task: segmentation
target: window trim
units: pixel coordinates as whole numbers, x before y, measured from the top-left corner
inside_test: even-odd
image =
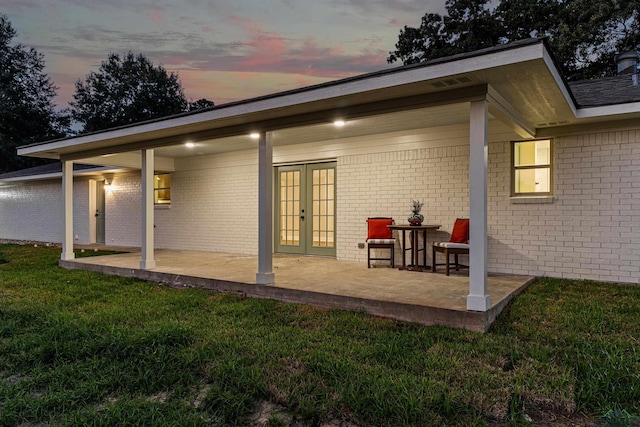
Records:
[[[156,177],[163,175],[169,175],[171,178],[171,173],[157,173],[159,174],[154,174],[154,206],[156,207],[163,206],[167,206],[167,207],[171,205],[171,195],[168,203],[157,203],[155,200],[159,199],[156,196],[157,192],[161,190],[167,190],[171,191],[171,184],[167,187],[156,187],[156,183],[157,181]]]
[[[510,148],[510,183],[511,190],[510,194],[511,198],[548,198],[553,196],[554,182],[554,142],[553,138],[539,138],[533,139],[517,140],[511,141]],[[550,145],[549,162],[548,164],[522,166],[516,167],[515,162],[515,148],[517,143],[533,142],[537,141],[549,141]],[[549,169],[549,192],[516,192],[516,170],[544,169],[543,168]]]

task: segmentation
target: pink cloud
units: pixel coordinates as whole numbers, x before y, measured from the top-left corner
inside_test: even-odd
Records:
[[[237,43],[241,48],[238,54],[228,56],[226,60],[212,64],[216,70],[247,72],[251,71],[263,73],[278,73],[334,79],[348,77],[377,68],[384,66],[387,51],[376,48],[380,40],[372,40],[357,52],[349,52],[345,43],[329,46],[322,46],[312,36],[301,40],[293,40],[278,32],[265,30],[264,21],[238,17],[234,17],[233,21],[247,37]],[[358,45],[362,44],[353,42],[349,44]]]
[[[149,13],[151,20],[155,22],[157,24],[161,24],[165,21],[164,20],[162,13],[158,10],[151,10]]]
[[[269,64],[286,54],[287,48],[284,38],[276,33],[266,31],[264,28],[264,22],[260,20],[249,19],[245,18],[235,17],[231,19],[242,29],[243,33],[247,34],[251,37],[247,40],[242,41],[242,44],[248,48],[248,55],[241,61],[241,65],[249,70]]]

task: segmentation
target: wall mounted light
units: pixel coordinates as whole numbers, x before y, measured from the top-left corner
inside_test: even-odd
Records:
[[[196,146],[196,144],[192,142],[188,142],[184,144],[186,145],[185,146],[189,148],[192,148]]]
[[[113,177],[111,176],[105,176],[104,182],[106,186],[110,186],[112,183]]]
[[[345,125],[345,121],[343,120],[337,120],[333,122],[336,127],[341,127]]]
[[[250,134],[250,137],[253,139],[259,139],[260,135],[259,133],[255,132],[254,132]]]

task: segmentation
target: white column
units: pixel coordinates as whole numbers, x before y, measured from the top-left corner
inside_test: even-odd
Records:
[[[259,209],[258,214],[259,218],[258,243],[258,271],[256,275],[256,283],[262,285],[274,284],[275,277],[273,270],[273,174],[273,151],[272,146],[271,133],[260,132],[259,143],[259,183],[258,187],[259,195]]]
[[[470,145],[469,186],[470,192],[469,196],[470,204],[470,253],[469,294],[467,298],[467,309],[475,311],[487,311],[490,307],[490,297],[487,293],[487,230],[487,192],[488,150],[488,104],[486,100],[470,102]]]
[[[154,149],[142,150],[142,182],[141,221],[142,234],[141,237],[141,253],[140,269],[153,269],[156,265],[154,258]]]
[[[62,247],[61,260],[71,260],[75,258],[73,250],[73,196],[73,161],[62,161],[62,184],[64,208],[63,216],[64,218],[64,232],[62,242]]]

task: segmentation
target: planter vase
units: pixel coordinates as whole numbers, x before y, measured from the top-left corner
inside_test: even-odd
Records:
[[[414,226],[418,226],[422,224],[424,217],[422,214],[416,213],[418,214],[412,214],[408,217],[408,221],[410,225]]]

